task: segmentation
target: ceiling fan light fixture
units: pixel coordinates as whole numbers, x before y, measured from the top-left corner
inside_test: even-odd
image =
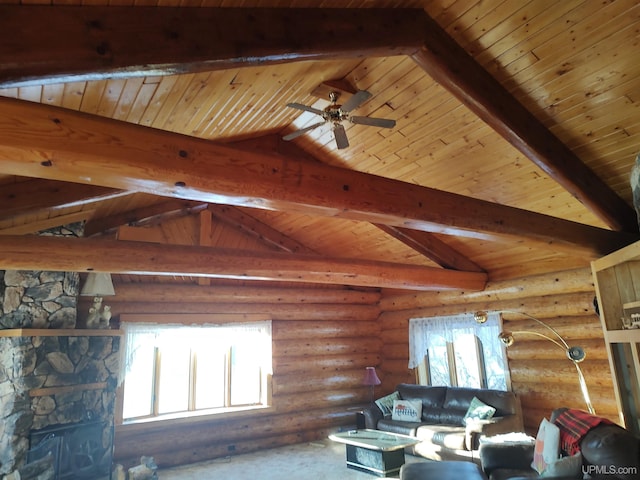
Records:
[[[346,148],[350,145],[342,122],[347,119],[350,123],[368,126],[375,126],[381,128],[391,128],[395,127],[396,121],[389,119],[375,118],[363,116],[351,116],[350,112],[356,109],[373,96],[367,91],[359,90],[348,99],[345,103],[341,105],[337,103],[340,93],[336,91],[330,91],[329,98],[332,103],[323,110],[321,110],[302,104],[293,102],[286,105],[289,107],[315,114],[322,117],[323,121],[308,126],[283,136],[283,140],[288,141],[292,140],[303,134],[330,122],[333,124],[332,129],[337,148],[342,149]]]

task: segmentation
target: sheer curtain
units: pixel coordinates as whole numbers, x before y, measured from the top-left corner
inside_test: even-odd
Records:
[[[442,341],[453,343],[458,338],[466,334],[475,335],[480,341],[487,371],[487,380],[489,385],[500,386],[505,385],[504,376],[506,365],[504,354],[504,348],[498,337],[501,330],[501,318],[499,312],[488,313],[488,320],[482,324],[476,323],[473,313],[469,313],[447,316],[411,319],[409,325],[409,368],[416,368],[422,363],[430,348],[434,348],[442,344]],[[491,379],[492,376],[500,377]]]
[[[258,322],[226,324],[222,325],[210,324],[196,326],[175,324],[127,323],[122,323],[121,328],[124,332],[125,345],[121,350],[121,365],[119,379],[120,384],[135,361],[137,351],[143,346],[161,347],[165,345],[175,346],[184,345],[192,348],[203,347],[211,349],[224,348],[240,339],[244,345],[250,344],[255,355],[263,366],[271,365],[271,321],[262,321]]]

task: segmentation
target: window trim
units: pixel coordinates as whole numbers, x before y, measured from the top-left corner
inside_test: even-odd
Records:
[[[225,357],[225,373],[226,393],[225,406],[208,409],[193,410],[164,414],[157,414],[158,403],[156,399],[158,394],[157,369],[161,367],[159,348],[156,349],[154,360],[154,376],[152,400],[153,414],[132,419],[123,419],[124,393],[124,362],[121,360],[119,384],[116,390],[115,423],[119,427],[151,424],[155,426],[187,423],[202,421],[211,418],[245,416],[257,411],[262,412],[273,410],[272,397],[272,372],[260,367],[260,392],[261,404],[230,406],[230,400],[231,390],[229,385],[231,364],[230,358],[231,347]],[[234,325],[251,324],[263,322],[272,322],[271,316],[262,314],[143,314],[121,314],[120,319],[121,323],[137,324],[135,323],[155,324],[161,327],[176,326],[181,327],[214,326],[230,327]],[[194,362],[190,364],[190,389],[194,388],[196,375]],[[121,359],[125,357],[125,336],[121,338]],[[190,394],[190,403],[195,401],[195,395]],[[192,356],[195,351],[191,350]]]
[[[460,314],[436,317],[418,317],[410,319],[410,336],[409,340],[410,348],[410,357],[409,368],[414,368],[416,383],[423,385],[432,385],[431,370],[429,360],[429,348],[425,351],[421,358],[415,355],[422,353],[422,348],[428,344],[416,339],[425,337],[411,337],[411,332],[415,335],[423,328],[430,328],[426,325],[434,325],[438,335],[442,336],[445,343],[447,354],[447,367],[450,386],[458,386],[454,341],[450,337],[454,330],[470,328],[475,331],[473,334],[475,339],[478,370],[480,381],[480,388],[485,389],[489,388],[485,355],[485,349],[481,339],[476,330],[483,326],[475,324],[472,314]],[[496,339],[494,347],[498,346],[502,354],[504,382],[506,390],[512,390],[507,354],[503,344]],[[502,331],[502,316],[496,313],[493,322],[497,323],[498,331]],[[452,326],[448,327],[450,321]]]

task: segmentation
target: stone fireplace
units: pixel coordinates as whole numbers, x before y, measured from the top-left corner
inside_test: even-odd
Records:
[[[120,338],[116,332],[109,330],[88,330],[76,329],[79,276],[74,272],[0,271],[0,477],[25,479],[26,466],[34,459],[35,444],[51,433],[55,438],[65,436],[59,432],[72,431],[83,425],[90,425],[95,439],[83,440],[84,445],[92,445],[92,461],[110,466],[113,437],[114,410],[119,360]],[[81,225],[58,229],[45,234],[81,236]],[[64,478],[57,475],[48,477],[40,473],[35,478]],[[100,459],[94,458],[100,444]]]

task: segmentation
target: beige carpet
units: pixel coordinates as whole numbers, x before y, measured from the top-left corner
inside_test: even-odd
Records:
[[[238,455],[192,465],[167,469],[160,469],[158,473],[159,480],[206,480],[210,479],[247,480],[369,480],[377,478],[376,476],[346,468],[345,446],[328,440],[321,441],[272,449],[250,454]],[[406,463],[426,460],[406,454]],[[398,479],[398,476],[386,478]]]

